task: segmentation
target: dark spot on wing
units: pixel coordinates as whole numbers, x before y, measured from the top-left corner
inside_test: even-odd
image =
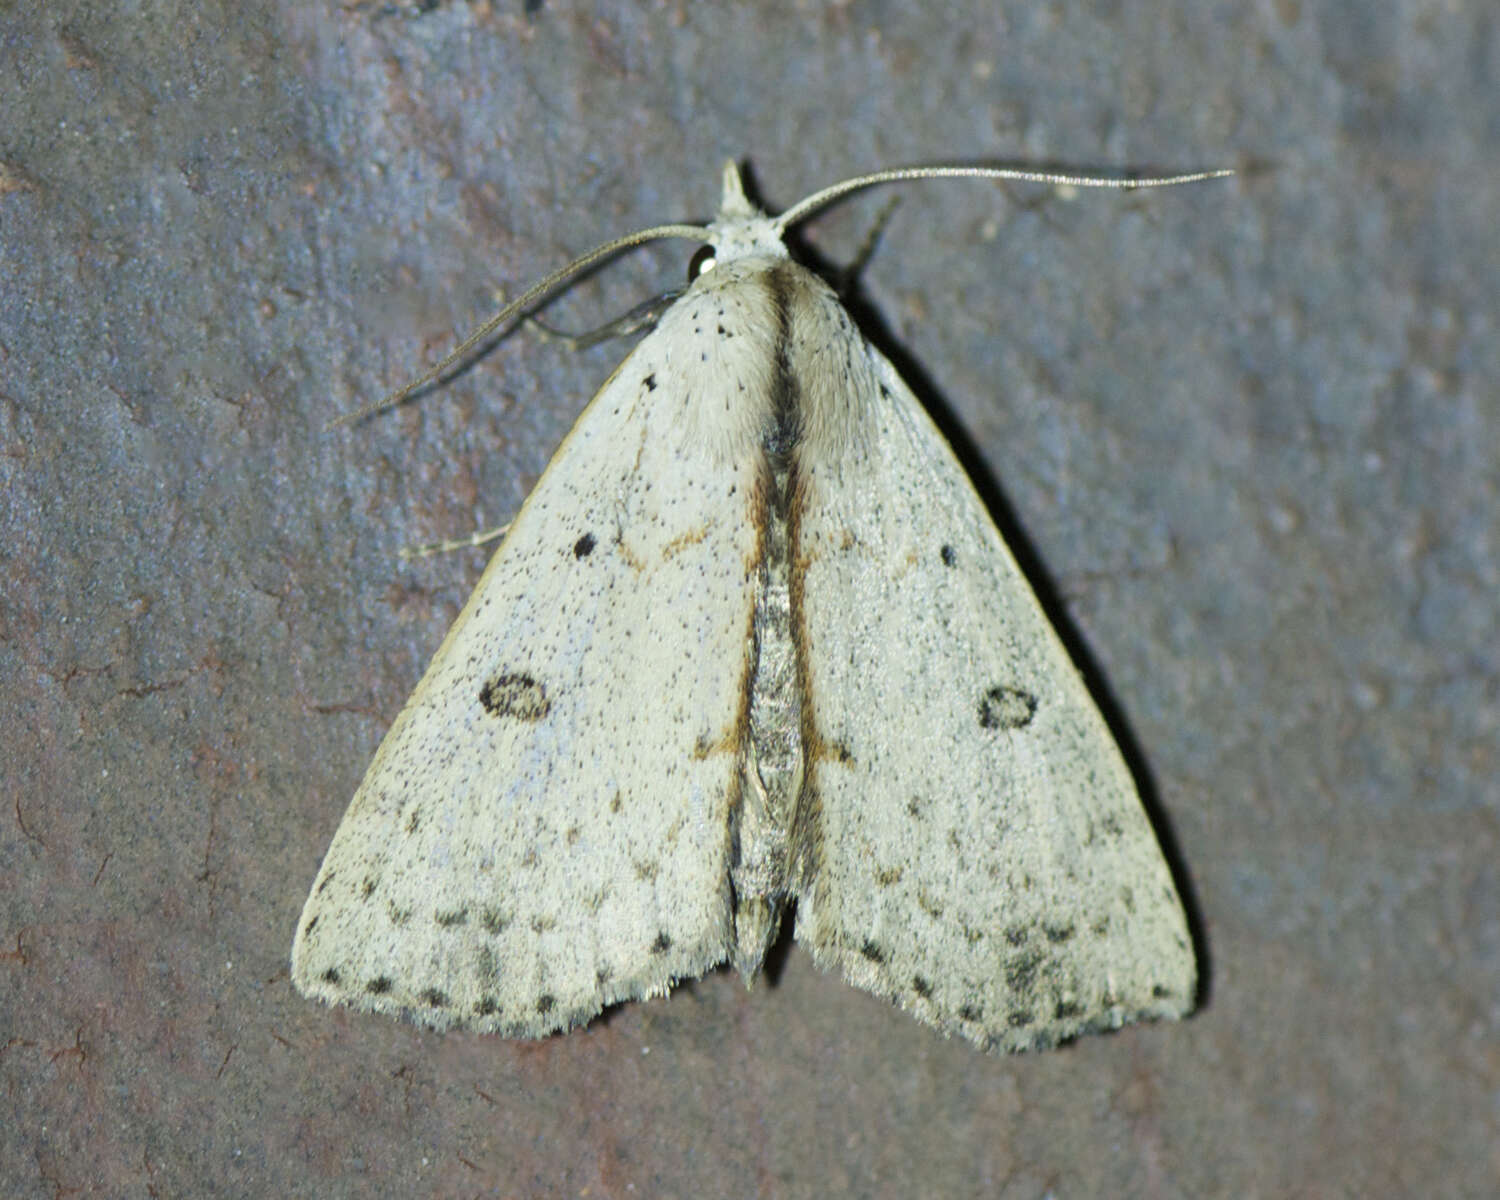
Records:
[[[528,722],[544,719],[550,710],[550,701],[543,686],[527,673],[503,673],[484,685],[481,689],[479,699],[485,710],[495,717],[508,717]]]
[[[1016,688],[1000,685],[996,685],[988,690],[981,699],[978,712],[980,727],[986,729],[1018,729],[1030,724],[1039,703],[1033,694]]]
[[[555,998],[549,994],[543,994],[536,1001],[536,1010],[538,1014],[544,1015],[550,1012],[555,1006]]]
[[[1117,813],[1108,813],[1099,818],[1097,827],[1091,818],[1088,824],[1088,830],[1085,844],[1092,845],[1101,835],[1116,839],[1120,838],[1124,832],[1124,827]]]
[[[450,928],[463,925],[468,921],[468,909],[464,908],[447,912],[435,912],[435,921],[438,926],[444,928]]]
[[[1043,959],[1039,953],[1023,953],[1012,958],[1005,967],[1006,981],[1013,992],[1028,993],[1034,985],[1038,971]]]
[[[1016,1028],[1024,1027],[1031,1024],[1034,1018],[1031,1012],[1024,1010],[1017,1009],[1011,1010],[1008,1016],[1008,1022],[1011,1027]]]
[[[485,908],[481,910],[480,923],[487,933],[494,935],[503,931],[510,924],[510,918],[494,908]]]
[[[340,975],[337,969],[333,968],[328,968],[321,977],[323,981],[333,985],[338,985],[340,982]]]
[[[885,952],[872,941],[866,940],[860,948],[860,953],[867,959],[878,964],[884,963],[886,959]]]
[[[916,994],[925,999],[930,998],[933,992],[933,987],[930,981],[919,975],[912,977],[911,985]]]
[[[900,881],[903,874],[903,868],[899,865],[892,868],[877,870],[875,877],[878,885],[882,887],[889,887]]]
[[[388,993],[392,990],[393,982],[389,976],[379,976],[370,980],[365,987],[366,992],[371,995],[383,995]]]
[[[377,881],[372,877],[367,877],[363,882],[361,886],[361,898],[368,900],[377,888]]]
[[[958,1012],[958,1016],[963,1020],[974,1023],[981,1022],[983,1015],[983,1011],[981,1006],[970,1003],[961,1007]]]
[[[1082,1006],[1076,1002],[1059,1000],[1054,1008],[1054,1017],[1059,1020],[1068,1019],[1081,1015],[1083,1011]]]
[[[648,392],[655,390],[657,385],[654,373],[648,375],[642,380],[642,384]]]
[[[671,937],[664,931],[660,931],[651,946],[651,952],[654,954],[662,954],[669,950],[672,944]]]
[[[405,908],[400,908],[393,903],[388,906],[388,917],[393,924],[399,926],[403,926],[411,919],[412,911],[409,907]]]
[[[312,932],[316,926],[319,920],[319,915],[314,915],[303,928],[303,934],[304,938],[308,937]]]
[[[409,814],[405,827],[405,832],[409,835],[416,833],[419,827],[419,814],[417,810],[413,809]]]
[[[1029,934],[1028,926],[1010,926],[1005,932],[1005,938],[1008,944],[1014,947],[1019,947],[1027,941]]]
[[[941,560],[945,566],[951,567],[955,565],[957,557],[956,552],[952,546],[946,544],[941,547],[940,554]]]
[[[448,1006],[449,1001],[447,995],[439,989],[429,988],[422,991],[418,996],[421,1001],[431,1007],[439,1008]]]
[[[592,533],[586,533],[576,541],[573,547],[573,552],[576,559],[586,558],[596,548],[596,541]]]
[[[326,889],[336,876],[337,872],[329,872],[319,883],[316,890],[316,894],[320,894]]]
[[[1172,994],[1171,990],[1163,985],[1158,984],[1153,986],[1152,993],[1154,999],[1164,999],[1169,998]]]
[[[1071,924],[1063,925],[1044,926],[1044,932],[1049,941],[1058,944],[1065,942],[1072,938],[1075,932],[1075,926]]]
[[[499,1011],[499,1006],[497,1001],[491,997],[483,997],[474,1005],[474,1011],[475,1015],[483,1017],[493,1015]]]

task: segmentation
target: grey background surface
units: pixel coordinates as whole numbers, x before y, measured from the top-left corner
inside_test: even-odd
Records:
[[[528,16],[520,4],[5,6],[0,16],[0,683],[7,701],[0,761],[0,1172],[7,1195],[945,1196],[1486,1195],[1500,1172],[1500,787],[1497,783],[1497,329],[1500,28],[1491,3],[1359,3],[577,5],[552,1]],[[1233,182],[1132,197],[953,182],[907,187],[861,284],[867,312],[992,493],[1127,742],[1193,895],[1209,988],[1197,1016],[1008,1060],[947,1040],[790,953],[771,987],[720,974],[542,1044],[442,1035],[311,1005],[290,989],[285,961],[304,893],[365,764],[483,567],[479,550],[403,565],[399,548],[505,520],[624,346],[574,353],[520,334],[447,389],[355,428],[323,433],[324,422],[404,382],[513,290],[607,237],[658,221],[712,215],[722,159],[747,158],[769,207],[878,165],[986,156],[1087,166],[1263,165]],[[551,319],[587,328],[680,279],[688,249],[676,242],[622,262],[567,294]],[[805,234],[832,263],[852,258],[885,199],[875,194],[829,213]]]

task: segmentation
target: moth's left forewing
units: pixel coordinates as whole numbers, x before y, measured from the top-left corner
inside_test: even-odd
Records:
[[[736,737],[746,686],[754,571],[760,553],[753,515],[775,317],[766,295],[736,272],[711,273],[685,294],[602,388],[548,466],[377,754],[336,833],[297,929],[292,978],[304,994],[445,1027],[537,1037],[584,1022],[616,1000],[654,995],[722,960],[730,949],[729,824],[738,766]]]
[[[865,342],[831,292],[809,276],[804,296],[790,309],[789,365],[803,409],[805,436],[799,448],[795,551],[800,579],[805,698],[813,730],[796,933],[818,961],[839,967],[851,983],[890,997],[928,1023],[996,1048],[1027,1049],[1146,1016],[1178,1015],[1192,1008],[1195,972],[1192,948],[1175,887],[1122,758],[1089,693],[951,450],[891,365]]]

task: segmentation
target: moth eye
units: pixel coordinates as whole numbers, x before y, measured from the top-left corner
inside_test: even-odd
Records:
[[[689,284],[697,280],[700,276],[713,268],[716,261],[716,249],[710,244],[705,244],[696,251],[690,261],[687,274]]]

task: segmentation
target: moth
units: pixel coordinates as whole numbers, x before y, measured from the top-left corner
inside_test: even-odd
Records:
[[[1103,180],[985,167],[903,169],[843,182],[773,218],[753,207],[731,162],[717,219],[708,226],[661,226],[609,243],[530,290],[446,361],[586,265],[650,237],[704,239],[691,281],[604,385],[551,460],[367,771],[324,859],[295,933],[291,978],[304,995],[429,1025],[536,1038],[583,1025],[611,1003],[655,996],[728,960],[751,981],[786,920],[814,961],[942,1031],[1000,1051],[1039,1048],[1139,1019],[1183,1016],[1194,1006],[1196,960],[1179,896],[1125,763],[1088,690],[947,442],[889,362],[865,339],[826,282],[788,257],[783,230],[855,187],[940,173],[1135,187],[1204,177]]]

